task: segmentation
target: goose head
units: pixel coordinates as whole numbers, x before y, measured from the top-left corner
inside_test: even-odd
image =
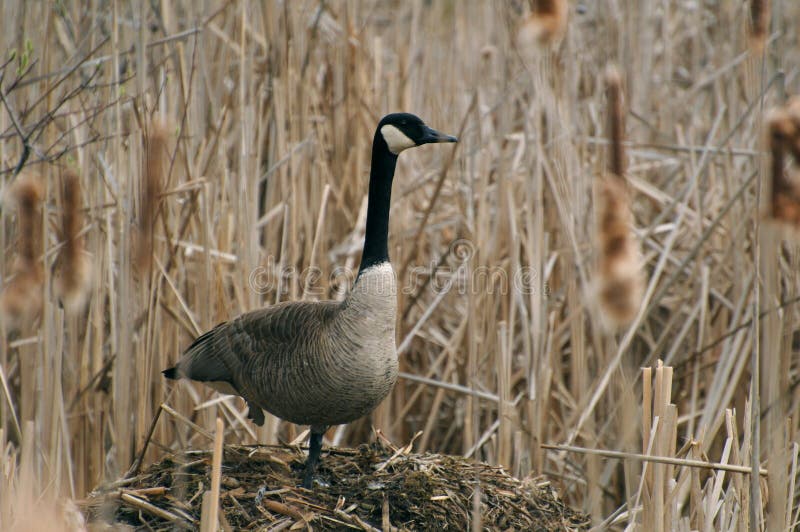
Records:
[[[430,143],[457,142],[457,137],[441,133],[429,127],[418,116],[408,113],[393,113],[384,116],[378,125],[377,129],[389,152],[396,155],[406,149]]]

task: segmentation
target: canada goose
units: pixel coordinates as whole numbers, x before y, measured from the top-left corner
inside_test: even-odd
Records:
[[[396,303],[396,279],[389,261],[387,245],[391,190],[398,155],[406,149],[429,143],[456,142],[457,138],[432,130],[417,116],[405,112],[383,116],[377,127],[373,140],[365,239],[360,268],[352,290],[343,301],[285,302],[247,313],[217,326],[194,341],[175,366],[162,372],[169,379],[186,378],[203,382],[224,393],[239,395],[247,402],[249,418],[259,426],[265,421],[262,409],[292,423],[310,426],[309,451],[303,481],[303,487],[311,487],[316,464],[320,456],[323,435],[329,426],[348,423],[370,413],[386,396],[396,382],[398,367],[395,339]]]

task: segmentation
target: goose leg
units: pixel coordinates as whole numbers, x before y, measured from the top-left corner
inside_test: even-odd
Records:
[[[265,419],[262,409],[250,401],[247,401],[248,409],[248,418],[252,420],[257,426],[263,426]]]
[[[312,426],[310,431],[309,444],[309,454],[306,463],[302,486],[308,489],[312,488],[313,481],[315,470],[321,454],[322,443],[322,439],[325,431],[325,427],[318,427]]]

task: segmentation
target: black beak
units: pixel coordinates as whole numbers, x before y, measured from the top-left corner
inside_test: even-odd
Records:
[[[424,130],[422,138],[418,144],[435,143],[440,143],[457,142],[458,140],[455,136],[447,135],[439,132],[427,126],[423,126]]]

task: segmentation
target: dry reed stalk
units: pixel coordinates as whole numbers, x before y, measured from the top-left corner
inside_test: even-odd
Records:
[[[770,7],[771,0],[750,0],[750,24],[749,28],[750,44],[755,52],[762,53],[769,30],[771,11]]]
[[[787,421],[790,400],[784,391],[790,388],[791,361],[785,344],[781,341],[782,329],[788,330],[795,327],[786,323],[782,314],[770,313],[763,319],[760,330],[760,387],[759,401],[762,406],[762,434],[761,445],[768,457],[768,470],[765,525],[767,529],[791,529],[791,508],[787,514],[788,487],[795,480],[787,474],[790,467],[788,450],[790,445]],[[770,148],[772,153],[772,167],[771,216],[796,231],[800,223],[797,215],[800,210],[800,193],[797,182],[797,167],[800,163],[800,100],[796,97],[780,110],[771,114],[768,124]],[[765,306],[770,302],[779,300],[781,291],[778,257],[781,245],[778,235],[773,231],[764,231],[760,239],[760,269],[757,273],[761,279],[762,300]],[[787,168],[784,164],[787,155],[791,155],[795,162]],[[786,172],[792,172],[791,177],[787,177]],[[793,220],[788,213],[796,215]]]
[[[551,450],[566,451],[575,453],[599,456],[614,459],[620,459],[641,462],[648,462],[659,463],[702,470],[717,470],[737,473],[748,474],[752,473],[752,468],[748,466],[705,461],[700,459],[684,459],[665,456],[657,456],[650,454],[635,453],[598,449],[587,448],[575,446],[543,444],[543,448]],[[761,476],[767,476],[767,470],[762,468],[758,471]]]
[[[511,356],[508,338],[508,323],[500,321],[498,331],[499,354],[497,368],[497,386],[499,399],[498,410],[498,418],[499,424],[497,438],[497,462],[507,470],[511,470],[512,446],[511,436],[514,428],[513,424],[514,418],[511,411]]]
[[[44,191],[40,178],[34,175],[20,176],[10,192],[10,203],[16,204],[17,216],[17,255],[12,266],[13,277],[9,280],[0,296],[0,307],[7,331],[24,328],[26,333],[32,331],[32,326],[41,313],[43,301],[43,269],[39,257],[41,253],[42,237],[42,226],[41,203],[44,195]]]
[[[200,528],[202,532],[214,532],[218,529],[219,517],[221,471],[223,456],[224,432],[224,424],[222,419],[217,416],[212,459],[211,486],[209,490],[204,494],[203,503],[203,519],[201,519]]]
[[[562,39],[566,31],[568,16],[568,6],[566,0],[533,0],[531,6],[531,12],[519,28],[517,38],[520,45],[529,46],[536,44],[547,45],[556,43]]]
[[[62,191],[62,214],[60,230],[60,239],[62,247],[53,266],[52,279],[55,295],[68,312],[75,312],[82,309],[88,295],[92,279],[92,263],[85,250],[84,240],[80,234],[83,225],[82,204],[80,180],[77,174],[71,170],[66,170],[63,174],[61,179]]]
[[[608,102],[608,117],[610,144],[609,173],[599,177],[597,185],[599,260],[598,294],[600,307],[609,324],[614,327],[624,326],[634,318],[640,306],[644,288],[644,280],[638,242],[632,230],[633,220],[630,202],[630,191],[625,178],[625,154],[623,144],[624,121],[622,101],[621,79],[616,69],[610,68],[606,75]]]

